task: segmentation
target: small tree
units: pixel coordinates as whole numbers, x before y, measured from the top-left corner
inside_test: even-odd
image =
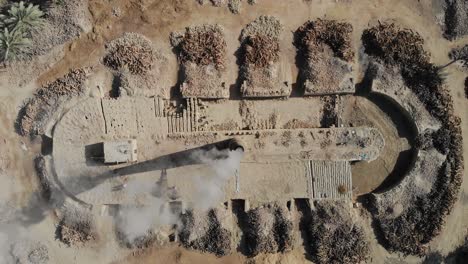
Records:
[[[9,32],[8,28],[4,28],[3,32],[0,32],[0,54],[3,61],[7,61],[15,57],[19,54],[21,50],[30,45],[30,40],[25,37],[21,31],[16,30]]]

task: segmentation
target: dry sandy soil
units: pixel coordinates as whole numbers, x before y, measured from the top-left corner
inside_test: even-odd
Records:
[[[240,32],[245,25],[261,15],[274,15],[284,23],[286,32],[281,44],[283,48],[281,56],[289,60],[294,65],[295,48],[292,44],[292,32],[309,19],[324,18],[345,20],[354,26],[354,46],[360,47],[360,31],[379,21],[391,20],[420,33],[426,43],[426,49],[431,52],[433,62],[442,65],[449,61],[447,54],[452,47],[468,43],[468,37],[451,42],[443,38],[429,0],[414,1],[410,0],[346,0],[338,1],[314,0],[310,1],[296,0],[259,0],[255,6],[244,4],[240,15],[232,14],[227,9],[199,5],[193,0],[89,0],[89,10],[92,16],[93,28],[91,32],[82,34],[79,38],[64,45],[63,56],[41,70],[39,76],[24,76],[31,81],[18,85],[19,81],[0,70],[0,200],[8,201],[8,208],[20,208],[30,205],[38,186],[32,162],[39,147],[16,134],[14,124],[19,107],[38,87],[63,75],[70,69],[96,65],[105,53],[104,44],[126,32],[136,32],[147,36],[159,47],[167,51],[169,72],[174,74],[168,78],[174,87],[177,82],[177,63],[175,55],[170,52],[169,34],[192,24],[219,23],[232,32]],[[18,230],[18,238],[30,236],[39,238],[48,244],[50,256],[59,263],[242,263],[247,261],[246,257],[238,253],[226,257],[218,258],[212,255],[193,252],[177,246],[140,251],[120,250],[116,244],[103,242],[88,248],[69,248],[54,238],[54,216],[40,212],[25,220],[25,225]],[[462,243],[468,229],[468,177],[466,172],[459,199],[448,218],[442,233],[430,243],[430,250],[446,254]],[[465,168],[468,168],[468,102],[463,93],[463,84],[468,72],[455,64],[447,68],[447,83],[454,100],[456,113],[462,120],[464,144]],[[376,176],[375,182],[363,182],[356,186],[358,193],[365,193],[374,189],[394,164],[395,160],[378,160],[370,166],[356,164],[353,168],[353,177],[359,177],[359,172],[371,169]],[[421,263],[420,258],[388,253],[377,241],[373,234],[369,235],[372,242],[372,254],[371,263]],[[303,249],[299,248],[281,255],[260,255],[255,258],[255,263],[299,263],[306,262]],[[237,69],[234,53],[239,46],[238,35],[226,35],[228,49],[227,69]],[[388,131],[389,140],[399,140],[395,129],[370,115],[367,122]],[[365,103],[359,111],[378,114],[380,110],[370,103]],[[228,72],[227,83],[234,84],[238,75],[236,71]],[[362,78],[362,69],[355,69],[356,79]],[[297,76],[297,70],[294,66],[291,71],[292,76]],[[101,223],[102,231],[105,235],[106,223]],[[364,223],[370,233],[370,223]],[[389,147],[386,151],[399,151]],[[112,13],[119,9],[118,16]]]

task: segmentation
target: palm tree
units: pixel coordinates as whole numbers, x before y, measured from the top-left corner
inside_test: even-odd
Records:
[[[3,16],[4,24],[11,32],[18,30],[24,32],[26,32],[33,28],[34,28],[43,24],[43,20],[42,17],[44,14],[37,5],[29,4],[27,7],[22,0],[21,2],[13,4],[8,11],[8,14],[5,16]]]
[[[12,58],[16,57],[22,49],[30,45],[30,40],[24,36],[23,32],[17,30],[9,31],[8,28],[4,28],[3,32],[0,32],[0,51],[1,59],[4,61],[10,60]]]

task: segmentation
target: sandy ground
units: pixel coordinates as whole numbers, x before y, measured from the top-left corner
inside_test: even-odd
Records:
[[[360,47],[360,32],[370,24],[389,19],[393,20],[420,33],[426,41],[426,47],[432,54],[433,61],[438,64],[444,64],[449,61],[447,54],[451,47],[468,42],[468,37],[450,43],[444,39],[427,0],[416,1],[408,0],[311,1],[307,3],[301,0],[259,0],[256,6],[244,5],[241,15],[231,14],[227,9],[208,6],[198,6],[193,0],[124,0],[106,1],[90,0],[90,10],[93,17],[94,28],[91,33],[83,34],[79,39],[65,45],[63,57],[40,75],[35,82],[25,84],[21,87],[13,87],[7,84],[7,76],[0,71],[0,163],[4,170],[0,171],[2,200],[8,201],[8,208],[21,207],[27,203],[36,187],[32,165],[35,149],[16,134],[13,126],[18,108],[27,97],[40,85],[58,78],[72,68],[95,65],[104,53],[104,43],[119,36],[125,31],[133,31],[146,35],[162,48],[170,50],[168,38],[170,32],[181,29],[187,25],[206,23],[220,23],[233,34],[227,34],[229,60],[227,64],[228,69],[236,69],[234,53],[239,45],[237,38],[242,28],[261,14],[276,15],[285,25],[285,31],[282,43],[282,55],[294,65],[295,48],[291,45],[293,31],[308,19],[327,18],[345,20],[353,24],[356,47]],[[55,229],[52,217],[46,217],[43,221],[26,227],[29,234],[43,238],[57,263],[109,263],[113,261],[117,263],[237,263],[244,262],[245,258],[237,254],[223,258],[188,251],[175,246],[163,249],[156,249],[140,254],[130,254],[126,256],[127,251],[116,251],[116,245],[97,245],[91,248],[81,249],[68,248],[56,240],[53,235]],[[460,194],[461,198],[448,218],[446,225],[441,234],[430,245],[432,250],[446,254],[462,242],[468,227],[468,180],[465,172],[465,177]],[[465,168],[468,168],[468,102],[463,96],[463,80],[468,74],[455,64],[446,69],[448,74],[447,83],[454,99],[456,112],[462,119],[464,143]],[[419,263],[420,259],[413,257],[406,258],[395,254],[388,254],[373,238],[374,250],[371,262],[376,263]],[[257,256],[258,263],[298,263],[305,262],[302,248],[283,255]],[[175,56],[168,51],[169,59],[168,66],[173,74],[172,79],[174,86],[177,81]],[[237,70],[231,70],[227,80],[228,84],[234,84],[237,76]],[[113,16],[112,8],[120,9],[121,16]],[[292,74],[296,77],[297,69],[292,66]],[[355,68],[357,77],[361,69]]]

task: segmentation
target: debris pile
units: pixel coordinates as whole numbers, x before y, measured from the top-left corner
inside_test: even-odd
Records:
[[[289,96],[291,89],[289,86],[290,81],[286,73],[288,70],[284,63],[280,63],[280,38],[283,28],[279,20],[272,16],[261,16],[246,26],[241,34],[240,41],[241,41],[240,56],[240,73],[242,80],[241,92],[244,97],[254,97]]]
[[[435,181],[428,194],[415,194],[411,188],[403,191],[410,192],[416,197],[415,201],[411,201],[409,207],[396,217],[390,217],[384,214],[374,213],[385,240],[387,249],[394,251],[400,251],[406,254],[421,255],[425,252],[427,243],[431,241],[440,231],[445,222],[445,218],[452,208],[456,200],[462,178],[463,162],[462,141],[460,119],[454,115],[453,102],[450,93],[443,84],[443,80],[437,67],[429,62],[429,55],[423,48],[423,39],[416,33],[407,29],[401,29],[393,24],[383,23],[364,31],[362,38],[366,53],[390,65],[399,67],[401,74],[406,85],[424,105],[428,112],[441,123],[441,130],[431,132],[431,140],[426,140],[428,131],[421,131],[419,147],[426,149],[434,148],[447,157],[438,170]],[[379,205],[374,199],[372,203],[377,212]]]
[[[254,256],[263,253],[271,253],[284,252],[289,250],[292,248],[294,239],[293,232],[293,224],[286,210],[276,205],[267,205],[265,206],[253,209],[247,212],[246,226],[244,232],[246,238],[245,240],[249,255]]]
[[[354,53],[351,43],[352,25],[344,22],[338,22],[334,20],[323,20],[319,19],[314,21],[308,21],[295,32],[294,43],[298,51],[297,62],[300,69],[300,77],[304,83],[305,95],[319,95],[335,93],[354,92],[354,87],[351,62],[354,60]]]
[[[308,234],[310,243],[311,253],[316,263],[361,263],[368,259],[370,252],[369,242],[366,240],[364,232],[361,226],[353,220],[349,210],[344,203],[330,202],[317,202],[314,210],[312,210],[311,219],[308,225]]]
[[[184,75],[184,82],[181,88],[181,92],[184,97],[217,98],[224,98],[228,97],[228,91],[222,79],[225,70],[226,50],[227,45],[225,39],[223,28],[217,24],[213,25],[205,25],[189,27],[182,33],[173,32],[170,37],[172,45],[178,54],[179,60],[182,66],[182,71]]]
[[[202,216],[192,211],[189,211],[182,215],[182,229],[179,235],[181,243],[187,248],[197,250],[214,254],[218,256],[225,256],[231,252],[231,232],[222,226],[220,219],[220,211],[213,209],[208,212],[207,216]]]
[[[19,134],[23,136],[33,136],[43,134],[47,123],[56,111],[59,106],[71,98],[85,94],[86,69],[77,69],[51,83],[45,85],[35,92],[34,97],[30,99],[20,111],[17,120],[17,129]]]

